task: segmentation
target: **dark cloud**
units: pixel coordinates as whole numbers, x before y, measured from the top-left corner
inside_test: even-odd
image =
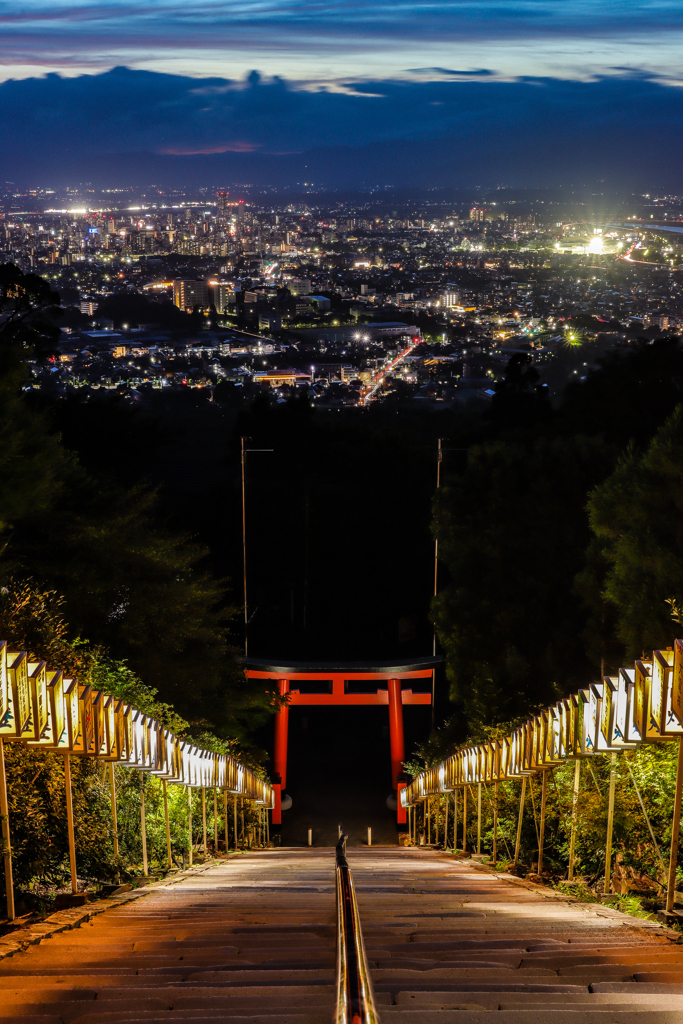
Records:
[[[119,68],[100,75],[63,78],[57,75],[0,84],[0,170],[6,178],[43,183],[90,175],[107,184],[165,181],[250,180],[279,184],[308,179],[327,184],[397,183],[532,184],[609,176],[615,182],[675,183],[681,159],[680,125],[683,115],[683,91],[664,83],[626,74],[585,82],[541,78],[504,82],[485,75],[432,80],[358,82],[340,91],[295,88],[282,79],[198,79]]]
[[[460,70],[449,69],[438,67],[428,67],[426,68],[420,68],[408,69],[408,73],[424,75],[433,78],[440,75],[463,77],[489,77],[495,74],[492,70],[488,69]]]

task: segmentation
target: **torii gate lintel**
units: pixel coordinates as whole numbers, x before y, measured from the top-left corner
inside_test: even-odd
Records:
[[[403,720],[403,706],[409,704],[431,705],[431,693],[413,692],[412,688],[403,688],[402,682],[431,678],[436,667],[442,660],[438,655],[402,663],[380,662],[356,663],[343,665],[335,663],[317,663],[277,664],[268,659],[243,658],[246,678],[268,680],[275,684],[280,693],[289,695],[289,702],[276,715],[273,765],[275,804],[272,814],[273,825],[281,824],[281,795],[286,785],[289,706],[320,706],[387,705],[389,710],[392,786],[397,792],[397,824],[406,824],[406,812],[400,801],[400,791],[406,784],[399,780],[405,755]],[[297,682],[326,684],[320,692],[303,692],[296,686]],[[368,692],[354,692],[353,683],[368,684]],[[386,689],[379,684],[386,683]]]

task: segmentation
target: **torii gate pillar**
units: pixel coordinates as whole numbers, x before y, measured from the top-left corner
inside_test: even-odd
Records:
[[[400,679],[393,678],[388,680],[389,723],[390,735],[391,766],[392,786],[397,795],[397,824],[405,824],[407,819],[405,807],[401,806],[398,776],[403,772],[403,763],[405,756],[402,692]]]
[[[286,788],[287,755],[288,749],[288,727],[289,703],[282,706],[275,717],[275,729],[273,767],[275,777],[280,776],[280,782],[274,784],[275,805],[272,814],[272,824],[281,824],[281,794]],[[281,696],[289,694],[290,688],[289,679],[278,679],[277,686]]]
[[[412,688],[402,689],[402,680],[431,680],[434,667],[442,661],[441,657],[415,658],[409,663],[318,664],[300,663],[287,666],[278,665],[271,660],[248,658],[242,660],[247,678],[268,680],[276,686],[280,696],[289,695],[288,703],[282,706],[275,717],[275,728],[273,770],[273,784],[275,803],[272,814],[273,825],[281,824],[281,794],[286,785],[289,706],[352,705],[388,705],[389,717],[392,787],[397,793],[397,824],[406,824],[406,810],[400,804],[400,792],[406,783],[400,779],[405,755],[403,708],[405,704],[431,704],[431,692],[413,692]],[[319,691],[302,693],[296,685],[298,681],[317,682],[321,685]],[[368,682],[378,684],[374,693],[366,689]],[[387,688],[381,688],[380,683],[385,683]]]

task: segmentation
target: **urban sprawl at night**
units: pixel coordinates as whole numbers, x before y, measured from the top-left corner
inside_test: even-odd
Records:
[[[683,321],[681,200],[674,196],[636,195],[610,202],[600,197],[601,212],[591,212],[591,198],[494,191],[478,201],[388,200],[360,195],[340,202],[314,193],[276,203],[237,189],[206,189],[192,198],[149,190],[131,200],[82,188],[55,193],[36,188],[22,195],[6,192],[0,223],[1,258],[44,278],[61,297],[59,351],[44,365],[33,364],[29,387],[65,391],[76,388],[115,389],[139,400],[154,389],[216,388],[244,403],[265,389],[279,400],[306,392],[317,408],[365,407],[376,402],[483,410],[514,354],[538,370],[538,387],[556,396],[572,377],[582,378],[608,350],[679,331]]]

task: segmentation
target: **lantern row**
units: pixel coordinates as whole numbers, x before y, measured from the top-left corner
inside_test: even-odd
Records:
[[[427,797],[449,791],[466,784],[501,781],[533,774],[568,760],[639,747],[641,743],[664,741],[683,734],[683,640],[675,640],[673,649],[654,650],[651,659],[637,660],[633,668],[620,668],[618,672],[558,702],[514,730],[509,736],[458,751],[439,765],[421,773],[400,793],[403,806],[410,806]]]
[[[274,806],[271,785],[259,778],[233,758],[206,750],[180,739],[154,719],[124,701],[72,678],[65,678],[61,671],[49,669],[44,661],[30,661],[26,652],[9,650],[6,642],[0,640],[0,739],[25,742],[28,746],[97,758],[150,772],[169,782],[196,787],[217,787],[270,807]]]

